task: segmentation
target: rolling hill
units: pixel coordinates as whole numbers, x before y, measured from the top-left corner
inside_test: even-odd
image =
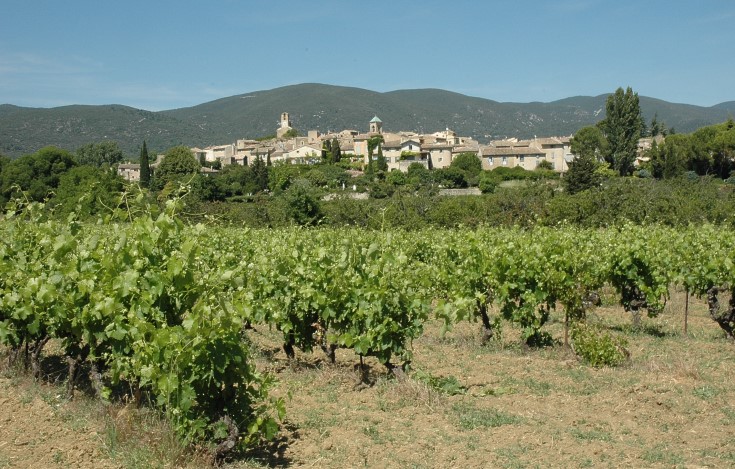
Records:
[[[0,106],[0,153],[11,156],[31,153],[46,145],[54,145],[73,151],[85,144],[105,140],[115,140],[127,154],[135,156],[144,138],[153,151],[162,151],[174,145],[201,146],[229,143],[241,138],[253,138],[274,134],[281,112],[289,112],[292,123],[302,134],[311,129],[323,131],[349,129],[366,131],[369,120],[375,115],[380,116],[387,131],[407,130],[429,132],[450,128],[462,135],[472,136],[482,141],[509,136],[524,138],[535,136],[568,135],[603,118],[606,95],[592,97],[578,96],[551,102],[506,103],[435,89],[400,90],[382,93],[356,88],[316,84],[301,84],[228,97],[191,107],[155,112],[118,105],[85,106],[79,105],[50,108],[25,108],[6,104]],[[657,113],[659,120],[681,132],[690,132],[702,126],[725,121],[735,112],[735,101],[704,107],[673,103],[641,96],[641,106],[647,122]]]

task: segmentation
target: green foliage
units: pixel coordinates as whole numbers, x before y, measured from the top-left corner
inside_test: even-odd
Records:
[[[482,163],[479,157],[474,153],[466,152],[468,153],[462,153],[453,159],[449,166],[463,171],[468,175],[468,179],[477,177],[482,170]]]
[[[0,195],[3,203],[18,195],[22,190],[31,201],[43,201],[58,187],[61,176],[68,170],[77,165],[75,158],[67,151],[54,147],[46,147],[31,155],[27,155],[11,161],[5,164],[0,180]]]
[[[682,176],[685,172],[687,168],[689,156],[689,150],[691,142],[688,136],[679,134],[669,136],[660,146],[654,141],[650,149],[646,152],[646,156],[650,159],[648,166],[651,170],[652,176],[661,179],[670,179]]]
[[[408,180],[408,178],[406,174],[398,170],[391,170],[386,176],[386,183],[390,184],[394,186],[402,186],[406,184]]]
[[[572,153],[578,157],[587,157],[596,161],[600,161],[608,151],[608,144],[606,139],[599,126],[589,126],[581,129],[576,132],[570,143]]]
[[[433,180],[433,176],[431,172],[427,167],[422,164],[418,162],[414,162],[409,165],[407,169],[406,175],[410,184],[412,184],[416,186],[430,184]]]
[[[320,192],[314,188],[312,184],[307,180],[301,179],[296,179],[281,196],[285,201],[288,207],[288,214],[295,224],[302,226],[309,226],[318,224],[323,217],[320,205]]]
[[[600,128],[604,134],[607,141],[607,146],[605,158],[620,175],[624,176],[629,175],[633,172],[637,149],[638,141],[642,134],[645,125],[641,113],[638,95],[629,87],[624,91],[621,87],[606,99],[606,117],[599,124]]]
[[[295,138],[299,136],[298,131],[297,129],[293,128],[292,128],[283,134],[282,138],[285,139],[290,139]]]
[[[388,171],[388,163],[386,158],[384,157],[382,149],[382,145],[379,145],[378,147],[377,162],[376,160],[377,166],[377,170],[380,172],[384,173]]]
[[[540,170],[553,171],[553,163],[547,160],[543,160],[538,163],[536,170]]]
[[[595,155],[588,152],[583,152],[576,157],[573,161],[569,163],[569,169],[564,176],[563,183],[566,191],[570,194],[575,194],[584,190],[599,186],[601,179],[597,171],[599,164]]]
[[[117,142],[113,141],[104,141],[99,143],[90,143],[79,148],[76,153],[77,161],[82,165],[86,165],[98,167],[108,166],[114,166],[123,161],[123,152],[119,147]]]
[[[445,187],[450,188],[466,188],[468,185],[468,179],[467,181],[468,173],[456,167],[449,166],[445,168],[433,170],[434,174],[434,180]]]
[[[339,163],[341,161],[342,155],[340,144],[338,139],[336,137],[332,140],[331,147],[332,159],[332,163],[335,164]]]
[[[310,181],[313,186],[328,189],[340,189],[349,182],[350,176],[344,169],[336,165],[331,164],[327,165],[320,164],[318,165],[310,165],[300,171],[302,177]]]
[[[186,227],[175,215],[179,201],[168,200],[164,212],[154,218],[148,210],[127,224],[117,224],[110,215],[100,224],[86,227],[78,222],[73,212],[64,223],[46,219],[42,205],[33,203],[24,208],[15,207],[0,227],[5,235],[0,243],[0,268],[4,273],[0,286],[0,342],[17,350],[31,345],[37,363],[43,343],[54,337],[70,363],[85,364],[103,377],[103,385],[118,386],[123,393],[137,388],[165,413],[182,440],[193,445],[216,444],[236,433],[232,445],[250,446],[262,436],[272,437],[277,429],[276,418],[283,418],[283,401],[271,401],[267,395],[272,379],[255,371],[246,343],[242,339],[243,317],[240,307],[232,302],[237,283],[223,253],[226,239],[209,237],[210,243],[201,243],[204,226]],[[134,214],[120,210],[115,215],[129,220]],[[111,395],[109,388],[98,389],[102,397]],[[70,390],[75,378],[70,374]]]
[[[626,348],[628,343],[625,339],[613,336],[596,328],[581,323],[575,325],[571,331],[572,345],[575,353],[587,363],[594,367],[615,367],[623,364],[629,359],[629,353]]]
[[[174,182],[186,182],[192,180],[194,176],[198,174],[200,169],[200,165],[188,147],[182,146],[178,146],[170,149],[166,152],[162,161],[155,171],[152,186],[159,190],[163,189],[167,184]]]
[[[483,171],[480,175],[478,185],[479,188],[483,194],[489,194],[494,193],[498,185],[498,182],[496,178],[491,175],[489,171]]]
[[[90,166],[79,166],[71,169],[60,177],[59,185],[56,191],[56,196],[50,201],[50,205],[54,207],[56,214],[65,217],[73,212],[83,219],[96,215],[109,214],[116,208],[120,200],[120,196],[123,190],[123,180],[110,168],[102,169]]]
[[[270,172],[273,170],[258,155],[253,163],[251,167],[252,172],[253,176],[254,184],[258,192],[266,191],[271,185],[270,182]]]
[[[329,164],[333,164],[333,158],[331,148],[331,140],[326,139],[322,142],[322,146],[321,157],[322,163]]]

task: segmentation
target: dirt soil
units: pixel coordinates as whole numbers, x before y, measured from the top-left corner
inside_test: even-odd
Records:
[[[57,387],[31,384],[7,377],[0,377],[0,468],[52,468],[57,467],[90,468],[114,468],[119,466],[107,460],[103,447],[102,424],[86,418],[83,412],[62,398]]]

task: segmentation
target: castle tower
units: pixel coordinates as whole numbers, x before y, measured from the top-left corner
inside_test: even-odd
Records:
[[[369,128],[369,132],[372,133],[377,133],[382,134],[382,122],[376,115],[370,122]]]

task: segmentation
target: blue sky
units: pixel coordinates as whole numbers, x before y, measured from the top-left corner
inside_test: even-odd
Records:
[[[153,111],[190,106],[227,96],[294,84],[312,82],[364,88],[381,92],[399,89],[438,88],[499,101],[550,101],[577,95],[600,95],[628,85],[641,95],[677,102],[707,106],[735,99],[735,3],[731,0],[611,0],[511,1],[453,0],[290,1],[186,0],[3,0],[0,17],[0,102],[40,108],[71,104],[124,104]]]

